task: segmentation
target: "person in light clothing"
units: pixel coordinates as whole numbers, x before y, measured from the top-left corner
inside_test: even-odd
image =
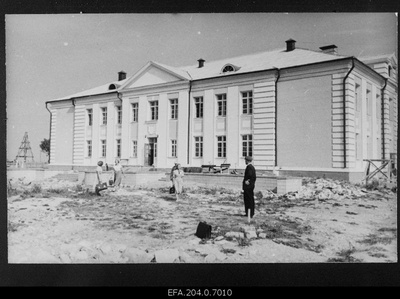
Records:
[[[116,159],[115,162],[115,164],[113,168],[114,170],[114,187],[117,188],[121,185],[123,170],[122,166],[119,159]]]
[[[96,169],[96,177],[94,181],[93,189],[94,189],[97,195],[100,195],[97,189],[96,190],[96,185],[102,183],[102,178],[101,178],[103,170],[102,167],[103,163],[102,161],[98,161]]]
[[[176,165],[176,169],[174,169],[172,174],[173,182],[175,189],[176,198],[178,201],[179,197],[179,196],[182,192],[183,184],[183,180],[184,172],[182,169],[181,165],[179,163]]]

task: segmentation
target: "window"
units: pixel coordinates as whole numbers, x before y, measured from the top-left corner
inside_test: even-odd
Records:
[[[87,114],[88,126],[92,126],[93,116],[93,110],[91,109],[87,109]]]
[[[253,102],[252,91],[247,91],[249,92],[242,92],[242,113],[245,114],[252,114],[253,112]]]
[[[177,119],[178,117],[178,99],[170,99],[171,115],[171,119]]]
[[[203,137],[201,136],[197,136],[199,137],[195,137],[195,157],[202,157],[203,155]]]
[[[116,142],[116,153],[117,155],[115,156],[120,157],[121,157],[121,139],[117,139]]]
[[[132,157],[137,157],[137,140],[132,140]]]
[[[226,116],[226,94],[219,94],[221,95],[217,95],[217,103],[218,109],[217,107],[218,112],[218,116]]]
[[[153,120],[158,120],[158,101],[153,101],[149,102],[150,104],[150,114],[151,112],[150,119]]]
[[[117,112],[117,124],[121,124],[122,122],[122,106],[116,106]]]
[[[106,140],[102,139],[101,142],[101,155],[102,157],[106,157]]]
[[[369,116],[371,116],[372,112],[372,103],[371,99],[372,101],[371,95],[372,95],[370,90],[367,89],[366,94],[366,104],[367,108],[366,106],[367,114]]]
[[[91,157],[92,155],[92,142],[91,140],[87,140],[87,157]]]
[[[138,103],[132,103],[132,122],[137,122],[138,120]]]
[[[388,77],[391,77],[392,73],[392,68],[389,64],[388,69]]]
[[[177,157],[177,141],[178,140],[174,139],[172,140],[171,141],[171,156],[173,157]]]
[[[252,135],[242,135],[242,155],[243,157],[248,156],[252,156],[253,152],[252,154]]]
[[[232,65],[226,65],[223,69],[222,73],[223,72],[224,73],[228,72],[232,72],[236,70],[235,69]]]
[[[220,157],[225,158],[226,156],[226,136],[217,136],[217,156]]]
[[[198,118],[202,118],[203,116],[203,97],[196,97],[194,98],[195,102],[195,110],[196,116],[194,117]]]
[[[108,108],[105,107],[101,108],[102,114],[102,124],[105,125],[107,124],[107,109]]]
[[[361,112],[361,101],[360,96],[361,98],[360,85],[358,84],[356,84],[355,91],[355,110],[359,112],[360,110]]]

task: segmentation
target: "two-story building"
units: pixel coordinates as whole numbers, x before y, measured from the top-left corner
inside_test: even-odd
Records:
[[[120,72],[117,81],[83,92],[46,102],[46,106],[51,115],[50,139],[51,143],[50,165],[77,168],[81,166],[94,165],[100,160],[113,166],[115,158],[120,158],[123,164],[170,168],[175,161],[185,166],[229,163],[232,168],[243,169],[245,165],[243,156],[253,155],[255,167],[259,170],[279,168],[282,173],[298,175],[316,175],[353,180],[361,179],[365,166],[364,158],[386,159],[397,155],[397,58],[393,55],[362,59],[351,56],[338,55],[336,45],[323,46],[317,50],[296,48],[295,41],[290,39],[283,49],[258,53],[208,62],[200,58],[195,65],[184,67],[173,67],[150,61],[132,76],[127,78],[125,72]]]

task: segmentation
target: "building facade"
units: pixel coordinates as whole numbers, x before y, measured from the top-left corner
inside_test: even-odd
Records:
[[[397,58],[393,55],[363,59],[350,56],[337,55],[335,45],[322,47],[317,51],[296,48],[294,40],[288,40],[284,49],[208,62],[200,58],[197,65],[177,68],[150,61],[133,76],[128,78],[121,71],[117,81],[77,94],[47,102],[46,106],[51,115],[50,138],[51,142],[50,165],[75,167],[95,165],[100,160],[113,166],[115,158],[120,158],[124,165],[170,168],[175,161],[185,166],[193,166],[229,164],[235,169],[243,169],[245,165],[243,156],[251,155],[258,170],[280,169],[285,174],[301,175],[314,174],[353,180],[361,177],[365,167],[365,159],[386,159],[397,156]]]

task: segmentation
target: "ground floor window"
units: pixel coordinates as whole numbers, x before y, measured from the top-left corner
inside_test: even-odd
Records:
[[[195,157],[202,157],[203,155],[203,138],[202,136],[198,136],[196,137],[195,138]]]
[[[132,157],[135,157],[136,159],[137,155],[137,140],[132,140]]]
[[[217,156],[225,158],[226,156],[226,136],[217,136]]]
[[[242,135],[242,155],[243,157],[248,156],[252,156],[253,154],[253,149],[252,136],[251,134],[249,135]]]
[[[101,155],[102,157],[106,157],[106,141],[107,140],[103,139],[101,141]]]
[[[176,139],[172,139],[171,142],[171,156],[173,157],[177,157],[177,141]]]
[[[92,155],[92,142],[91,140],[87,140],[87,157],[91,157]]]
[[[121,139],[117,139],[116,142],[116,149],[117,157],[120,158],[121,156]]]

